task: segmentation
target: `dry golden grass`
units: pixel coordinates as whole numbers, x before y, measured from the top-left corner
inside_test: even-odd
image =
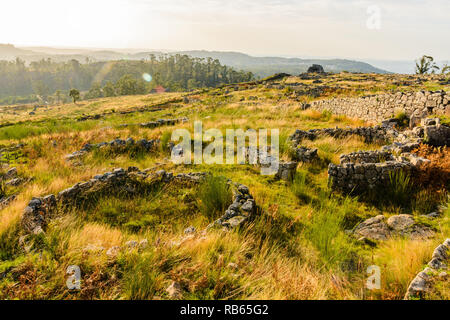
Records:
[[[374,252],[374,264],[378,265],[381,269],[381,282],[382,288],[380,292],[374,293],[382,299],[402,299],[411,280],[423,269],[425,264],[430,260],[433,250],[439,243],[435,240],[416,240],[394,239],[381,243],[379,248]]]

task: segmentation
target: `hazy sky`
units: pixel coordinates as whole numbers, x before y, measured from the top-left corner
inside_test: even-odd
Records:
[[[450,60],[450,0],[444,0],[264,0],[50,0],[0,0],[0,43],[12,43],[18,45],[34,46],[132,48],[182,50],[200,49],[211,50],[236,51],[257,55],[316,56],[386,59],[413,59],[423,54],[431,55],[440,60]]]

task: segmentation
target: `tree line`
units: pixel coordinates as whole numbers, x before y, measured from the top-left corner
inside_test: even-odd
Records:
[[[148,59],[137,61],[124,60],[103,62],[81,63],[76,60],[65,62],[55,62],[50,59],[45,59],[27,64],[19,58],[13,61],[0,61],[0,103],[23,103],[35,101],[63,102],[69,99],[69,91],[75,89],[84,93],[83,98],[94,98],[98,97],[149,93],[156,87],[161,86],[170,91],[182,91],[205,87],[215,87],[225,84],[249,81],[255,79],[251,72],[238,71],[220,64],[218,60],[210,58],[202,59],[178,54],[176,55],[150,55]]]

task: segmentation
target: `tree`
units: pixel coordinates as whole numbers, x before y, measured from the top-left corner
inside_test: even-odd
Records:
[[[94,83],[91,88],[85,96],[85,99],[93,99],[103,97],[103,94],[102,89],[100,83]]]
[[[126,74],[117,81],[116,86],[117,93],[120,95],[128,95],[141,94],[145,93],[146,90],[145,85],[142,80],[136,80],[132,75],[128,74]]]
[[[75,104],[76,104],[76,103],[80,98],[80,92],[76,89],[71,89],[69,93],[69,95],[72,99]]]
[[[62,93],[61,90],[56,90],[55,95],[56,98],[57,100],[58,105],[61,101],[61,97]]]
[[[430,73],[434,74],[436,70],[439,70],[439,68],[434,61],[434,58],[430,56],[424,55],[417,61],[416,62],[416,74],[425,74]]]
[[[111,97],[115,96],[115,89],[114,84],[110,81],[108,81],[103,88],[103,90],[102,90],[105,97]]]
[[[446,64],[444,64],[441,69],[441,73],[444,74],[449,74],[450,72],[450,65]]]

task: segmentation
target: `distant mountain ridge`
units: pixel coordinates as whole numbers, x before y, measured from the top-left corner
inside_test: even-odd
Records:
[[[100,50],[80,49],[61,49],[41,47],[18,48],[10,44],[6,45],[0,44],[0,60],[13,60],[18,57],[28,62],[50,58],[55,61],[66,61],[75,59],[81,62],[92,61],[103,61],[127,59],[134,60],[148,59],[151,54],[159,55],[164,54],[185,54],[193,57],[218,59],[220,63],[234,68],[252,72],[258,77],[264,77],[281,72],[293,74],[298,74],[306,71],[308,67],[314,64],[321,64],[327,72],[339,72],[343,71],[369,73],[389,73],[388,71],[375,67],[368,63],[353,60],[343,59],[309,59],[274,57],[256,57],[238,52],[208,51],[204,50],[180,51],[168,52],[170,51],[146,51],[135,53],[125,53],[107,49]]]

